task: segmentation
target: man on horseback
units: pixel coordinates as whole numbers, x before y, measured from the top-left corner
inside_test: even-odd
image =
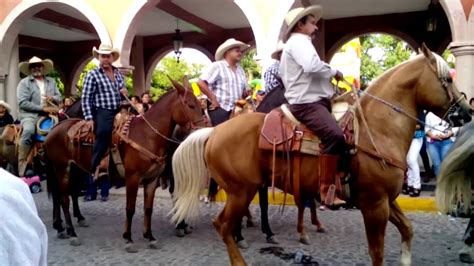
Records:
[[[93,184],[96,170],[107,151],[110,146],[115,116],[119,109],[121,101],[121,94],[127,95],[127,90],[125,87],[124,78],[117,68],[112,65],[119,57],[119,50],[113,49],[111,45],[101,44],[97,50],[94,46],[92,53],[94,57],[99,60],[100,65],[88,73],[84,81],[82,96],[82,108],[87,125],[95,132],[95,138],[91,166],[90,170],[92,174],[87,178],[88,188],[84,201],[95,200],[96,194],[96,189]],[[110,184],[108,179],[102,181],[101,192],[101,201],[107,201]]]
[[[318,29],[316,24],[323,14],[320,6],[315,5],[304,8],[297,8],[289,11],[285,18],[288,29],[284,37],[286,43],[281,57],[280,70],[281,77],[286,89],[285,96],[289,103],[289,107],[294,116],[316,134],[321,140],[324,146],[322,154],[319,158],[320,166],[320,188],[321,202],[338,206],[346,203],[335,195],[334,201],[326,199],[330,185],[335,183],[339,155],[343,154],[346,149],[345,138],[342,131],[331,114],[331,99],[336,92],[330,82],[333,77],[337,80],[343,79],[342,73],[332,68],[326,63],[321,61],[311,40]]]
[[[58,110],[57,106],[49,106],[61,103],[61,95],[54,79],[44,76],[53,69],[53,62],[47,58],[43,60],[35,56],[28,61],[22,62],[18,66],[22,73],[27,76],[20,81],[17,88],[17,96],[19,107],[19,117],[23,130],[20,138],[20,142],[18,150],[18,170],[19,176],[24,176],[27,165],[27,158],[33,144],[33,137],[36,131],[36,126],[40,116],[48,114],[57,114]]]
[[[265,72],[264,74],[265,88],[267,94],[275,88],[280,86],[280,69],[279,71],[280,65],[280,60],[283,49],[283,45],[284,45],[282,41],[278,41],[277,49],[271,54],[271,58],[275,60],[275,61]]]
[[[197,83],[203,94],[207,96],[211,103],[208,107],[208,114],[211,120],[212,126],[216,126],[228,120],[237,100],[245,97],[247,87],[247,78],[244,70],[239,64],[242,58],[243,52],[251,46],[234,39],[230,38],[220,45],[217,49],[215,55],[215,62],[213,62],[207,72],[204,72]],[[217,183],[211,180],[209,191],[210,195],[217,191]]]

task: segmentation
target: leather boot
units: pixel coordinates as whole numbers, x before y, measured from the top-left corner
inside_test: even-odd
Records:
[[[18,173],[19,177],[20,177],[24,176],[28,161],[28,155],[31,149],[31,147],[30,145],[26,145],[20,144],[18,150]]]
[[[320,190],[321,200],[322,204],[330,206],[335,206],[335,207],[346,204],[346,202],[337,197],[336,192],[337,189],[335,180],[336,176],[338,161],[339,156],[335,155],[330,155],[324,154],[319,157],[320,175]]]

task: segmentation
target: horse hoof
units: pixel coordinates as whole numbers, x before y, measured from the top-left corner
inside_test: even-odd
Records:
[[[64,231],[62,232],[58,232],[57,237],[59,239],[68,239],[71,237]]]
[[[184,237],[185,235],[185,229],[175,229],[176,236],[179,237]]]
[[[320,233],[325,233],[328,231],[323,227],[319,227],[318,229],[317,227],[317,232]]]
[[[158,242],[155,240],[151,241],[150,240],[149,246],[148,244],[149,249],[156,249],[160,248],[158,246]]]
[[[89,227],[89,226],[88,222],[84,219],[85,220],[78,221],[78,226],[81,227]]]
[[[308,236],[306,234],[305,236],[301,236],[300,239],[300,243],[307,245],[310,245],[310,241]]]
[[[186,226],[184,230],[184,233],[187,234],[191,234],[193,231],[193,227],[189,226]]]
[[[279,243],[275,236],[271,236],[266,239],[267,243],[272,244],[279,244]]]
[[[249,247],[249,245],[246,240],[240,240],[242,241],[238,241],[237,244],[240,249],[248,249]]]
[[[70,245],[73,246],[78,246],[82,245],[82,242],[76,237],[72,237],[70,240]]]
[[[128,243],[125,245],[125,249],[127,253],[137,253],[138,251],[138,249],[132,244],[134,243]]]
[[[467,245],[464,245],[462,249],[460,250],[458,254],[459,254],[459,258],[461,262],[468,263],[474,263],[474,258],[472,255],[472,247]]]

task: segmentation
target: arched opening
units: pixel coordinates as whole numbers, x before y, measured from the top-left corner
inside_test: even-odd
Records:
[[[331,66],[341,71],[344,75],[347,81],[357,88],[364,88],[370,85],[371,81],[387,70],[411,58],[416,55],[415,50],[405,41],[393,35],[378,33],[371,33],[358,36],[343,44],[334,54],[330,61]]]

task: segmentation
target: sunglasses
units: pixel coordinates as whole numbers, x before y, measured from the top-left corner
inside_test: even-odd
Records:
[[[100,57],[105,58],[110,58],[111,56],[111,54],[100,54]]]
[[[264,91],[258,91],[257,94],[258,95],[262,96],[266,94],[266,92]]]

